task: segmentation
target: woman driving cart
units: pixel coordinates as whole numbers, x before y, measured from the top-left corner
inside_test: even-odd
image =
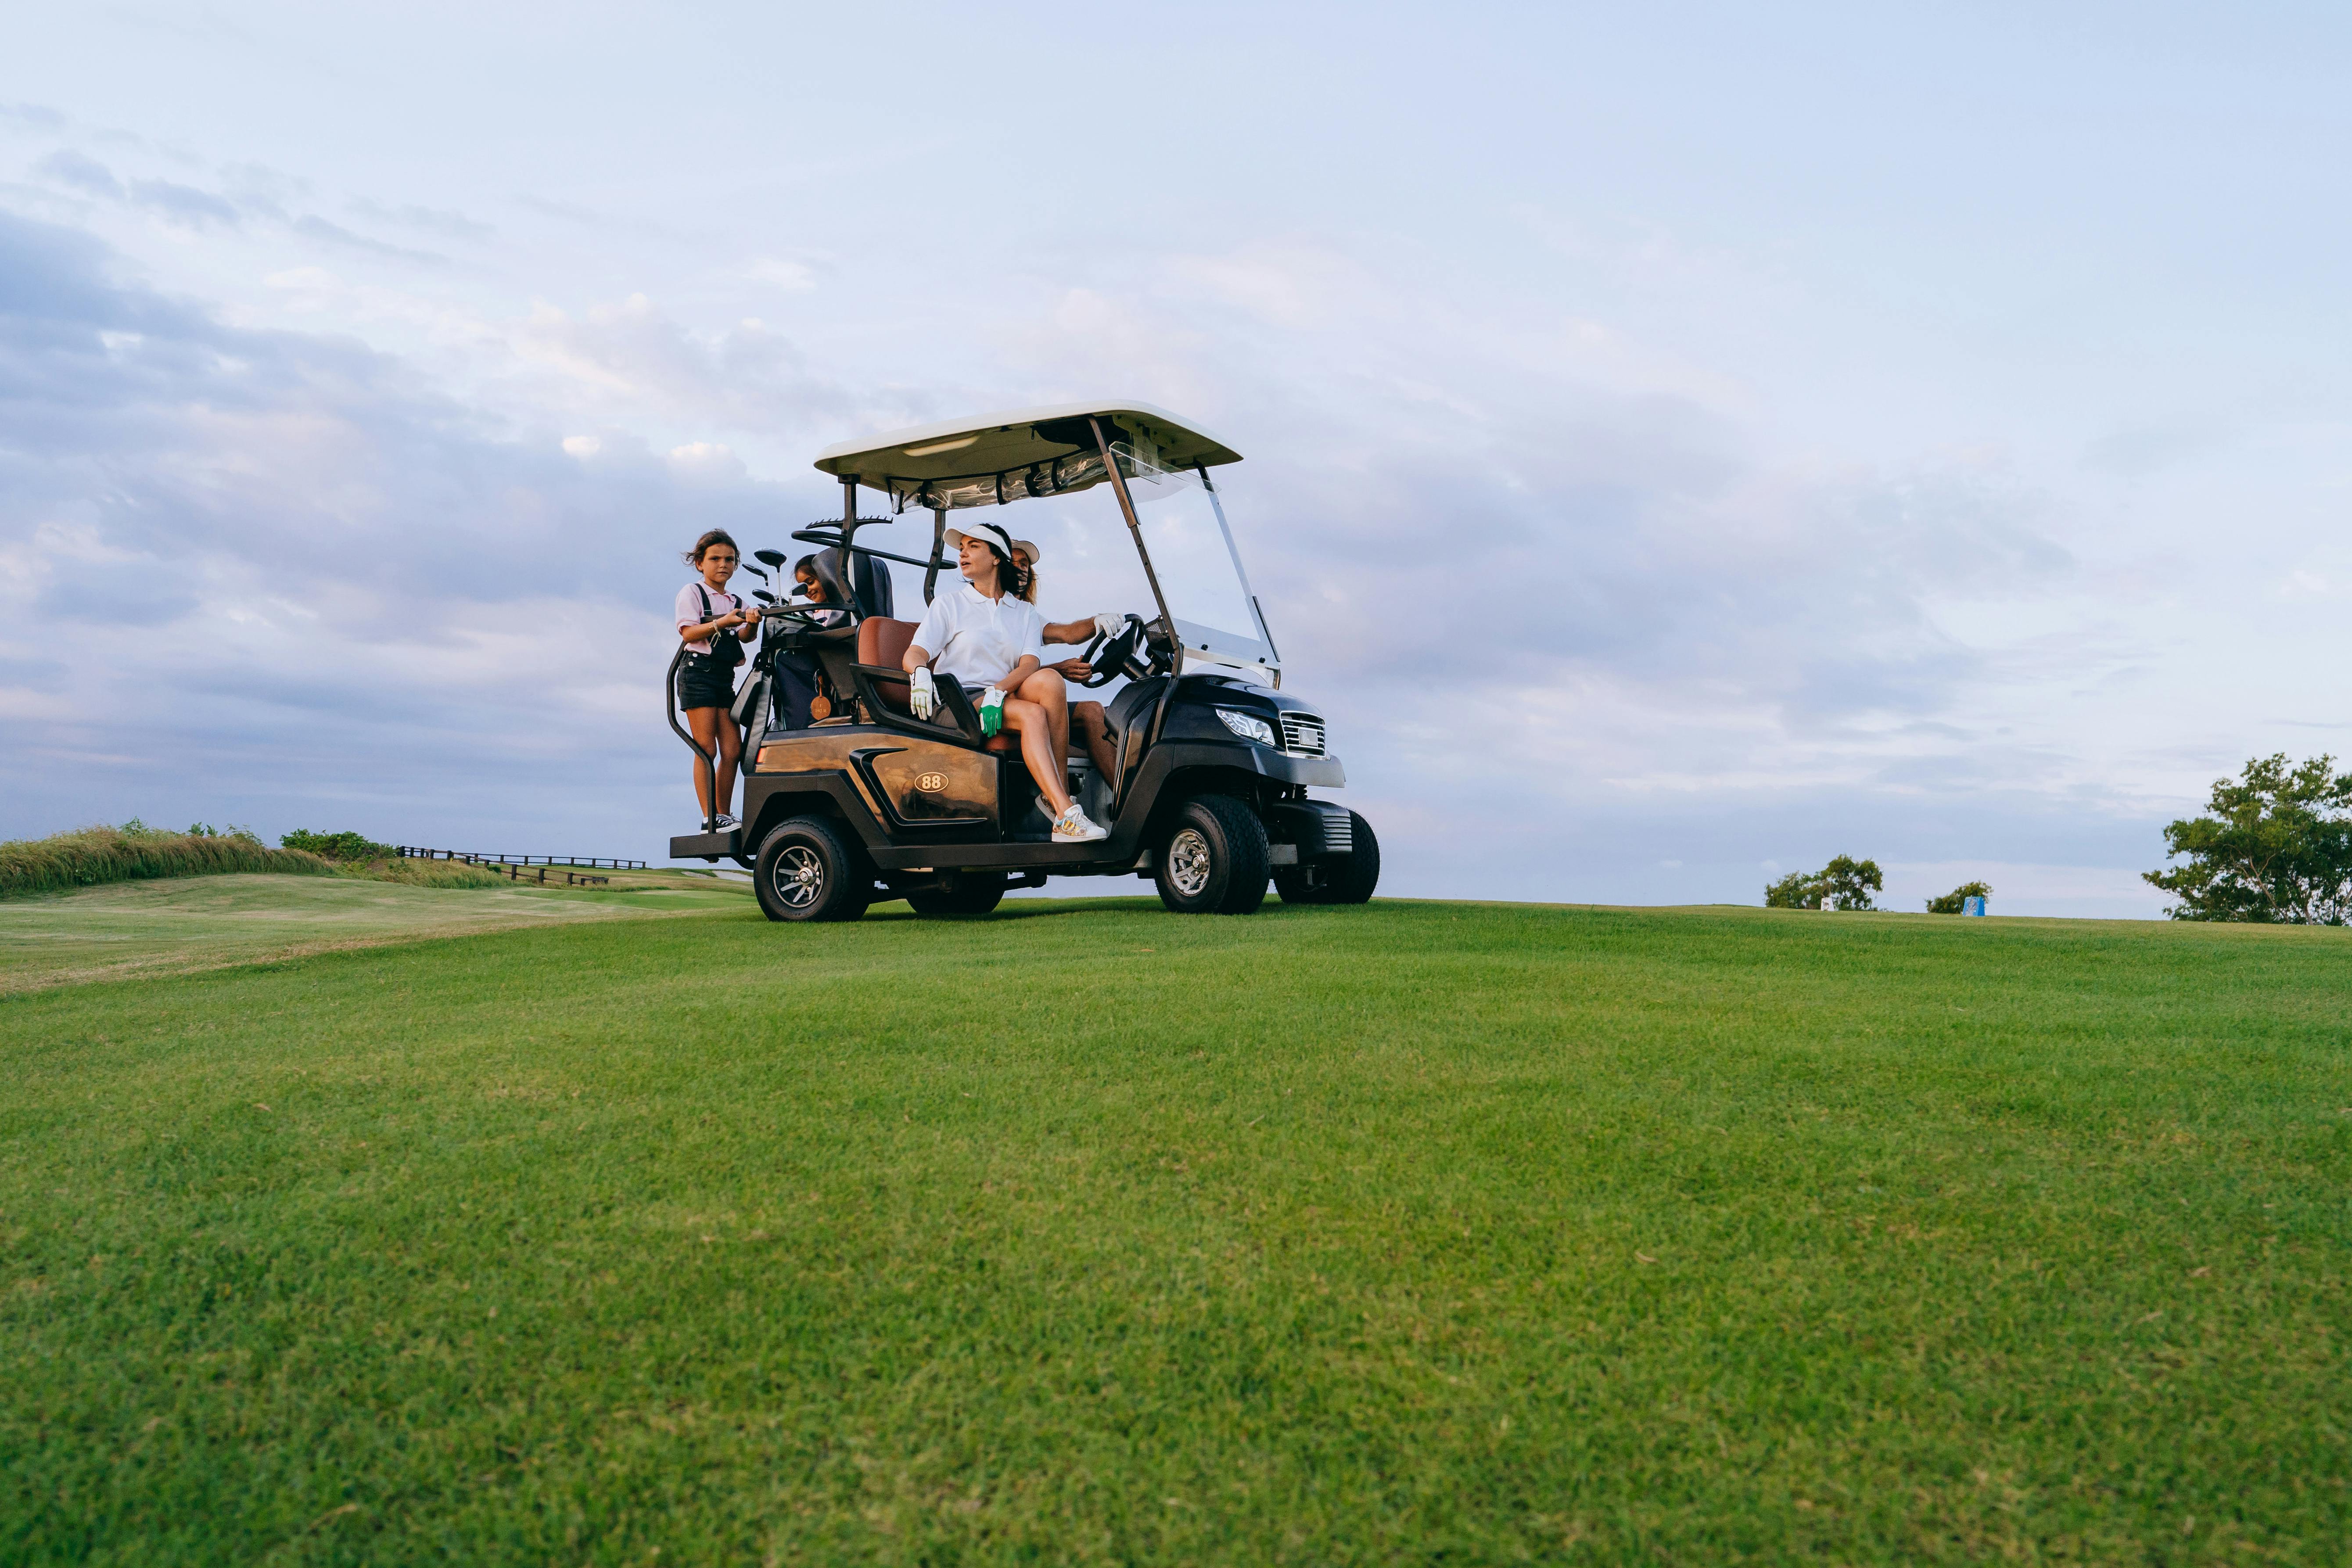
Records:
[[[1082,700],[1068,701],[1068,731],[1084,745],[1099,773],[1108,780],[1116,776],[1116,752],[1102,702]],[[1044,625],[1042,642],[1058,645],[1082,645],[1118,634],[1128,617],[1115,612],[1106,612],[1084,620]],[[1034,605],[1038,585],[1035,567],[1042,552],[1031,541],[1013,540],[1013,562],[1022,574],[1021,598]],[[1046,664],[1045,668],[1063,677],[1066,682],[1084,681],[1094,673],[1092,666],[1080,657]]]
[[[1015,562],[1013,540],[999,525],[981,523],[969,532],[948,529],[944,540],[956,549],[964,585],[933,599],[905,653],[902,668],[910,673],[910,707],[917,717],[929,720],[936,704],[935,678],[952,679],[977,694],[982,731],[992,736],[1007,727],[1019,733],[1028,772],[1055,814],[1051,836],[1057,844],[1103,840],[1108,832],[1089,820],[1070,795],[1065,780],[1069,710],[1063,676],[1044,667],[1044,617],[1018,594],[1029,573]]]

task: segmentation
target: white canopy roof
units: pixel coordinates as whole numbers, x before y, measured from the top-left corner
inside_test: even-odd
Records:
[[[815,458],[818,469],[891,495],[896,505],[955,508],[998,504],[1030,496],[1069,493],[1098,484],[1106,475],[1088,420],[1100,420],[1107,440],[1129,447],[1142,461],[1170,471],[1240,461],[1240,454],[1162,409],[1133,402],[1073,404],[984,414],[836,443]]]

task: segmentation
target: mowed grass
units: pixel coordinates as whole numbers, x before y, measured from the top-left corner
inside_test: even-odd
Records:
[[[570,921],[750,906],[749,888],[669,872],[614,873],[609,885],[567,889],[528,883],[495,889],[436,888],[323,876],[293,881],[273,874],[232,874],[130,882],[0,900],[0,994],[102,978],[182,972],[401,941]]]
[[[14,1563],[791,1563],[2344,1562],[2352,1530],[2347,1241],[2352,1241],[2352,933],[1712,910],[1641,911],[1406,903],[1193,919],[1101,900],[1012,903],[997,920],[782,929],[749,913],[569,925],[0,1000],[0,1561]]]

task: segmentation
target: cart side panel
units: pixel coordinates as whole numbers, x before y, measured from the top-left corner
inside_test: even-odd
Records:
[[[797,815],[820,815],[840,819],[868,847],[886,843],[882,805],[872,784],[854,763],[858,750],[895,742],[883,732],[868,727],[845,726],[767,733],[744,777],[744,818],[750,828],[745,838],[746,851],[755,853],[768,833],[783,821]]]
[[[967,748],[902,736],[889,736],[860,752],[871,779],[897,826],[919,828],[958,826],[992,826],[997,822],[999,767],[993,755]]]

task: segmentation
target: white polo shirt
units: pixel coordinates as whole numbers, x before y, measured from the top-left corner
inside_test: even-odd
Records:
[[[992,601],[966,581],[935,597],[912,637],[912,644],[934,655],[933,669],[937,675],[952,677],[967,687],[985,686],[1003,679],[1024,656],[1034,656],[1043,663],[1045,621],[1036,608],[1008,593]]]

